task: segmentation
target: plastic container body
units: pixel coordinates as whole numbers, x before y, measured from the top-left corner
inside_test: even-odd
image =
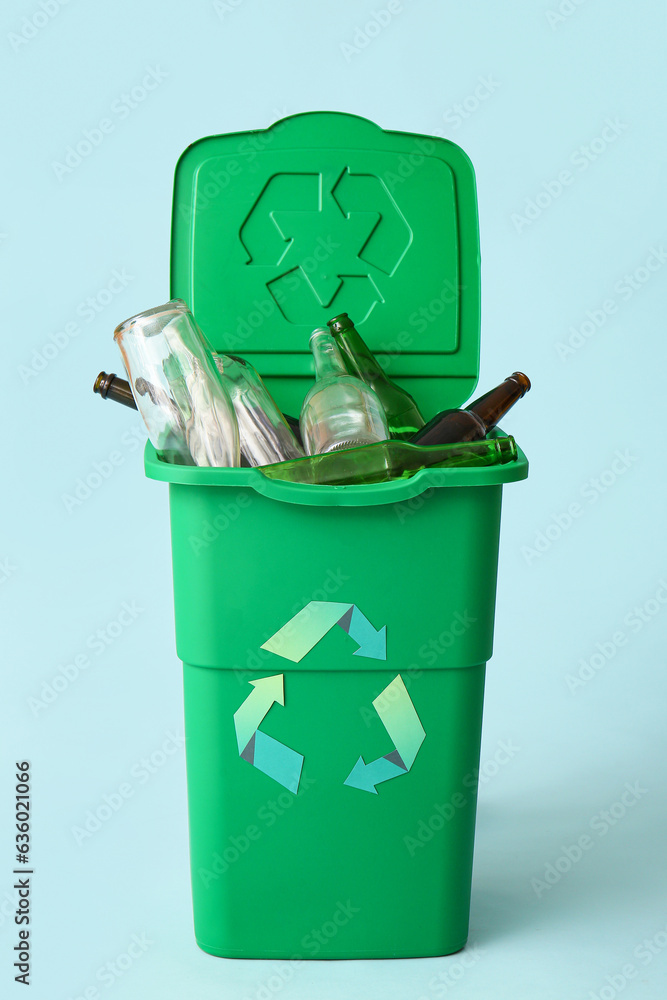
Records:
[[[213,955],[290,960],[441,956],[461,949],[467,937],[485,665],[492,651],[502,485],[527,477],[527,461],[519,448],[517,461],[485,467],[424,469],[409,478],[365,485],[315,486],[269,479],[257,468],[201,468],[166,464],[148,444],[144,461],[148,477],[169,483],[177,650],[183,663],[191,859],[195,934],[200,947]],[[424,419],[467,402],[477,383],[479,351],[479,250],[474,174],[465,153],[447,140],[383,131],[354,115],[311,113],[286,119],[265,132],[211,137],[189,146],[177,167],[174,197],[171,294],[186,299],[218,353],[242,354],[259,370],[282,413],[297,413],[314,377],[307,336],[334,314],[347,310],[385,371],[418,400]],[[410,321],[421,305],[428,311],[428,324]]]
[[[147,475],[169,480],[177,646],[183,661],[192,883],[196,939],[202,950],[219,956],[262,958],[392,958],[450,954],[463,946],[467,937],[485,666],[492,649],[502,483],[526,477],[527,463],[521,451],[517,462],[488,468],[425,470],[406,480],[362,486],[316,487],[267,480],[258,469],[203,470],[164,466],[147,446]],[[233,715],[246,703],[256,680],[283,675],[284,704],[273,703],[258,729],[304,757],[296,794],[239,755]],[[386,626],[386,661],[357,655],[358,641],[335,624],[297,663],[262,646],[311,602],[355,606],[377,631]],[[372,703],[400,675],[426,736],[409,771],[378,783],[376,793],[344,784],[360,755],[366,764],[392,752],[394,743]]]

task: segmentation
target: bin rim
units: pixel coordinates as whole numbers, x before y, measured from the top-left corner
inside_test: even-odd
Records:
[[[289,503],[312,506],[373,506],[404,501],[420,495],[430,488],[495,486],[525,480],[528,475],[528,461],[523,451],[517,446],[518,455],[516,461],[501,465],[465,468],[440,468],[424,469],[411,477],[382,483],[334,486],[290,483],[265,477],[258,468],[234,467],[203,467],[169,464],[159,458],[151,442],[147,441],[144,454],[145,473],[148,478],[177,485],[249,488],[271,499]],[[503,433],[498,427],[493,437]]]

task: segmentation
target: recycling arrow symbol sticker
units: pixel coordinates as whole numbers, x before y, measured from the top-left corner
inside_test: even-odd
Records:
[[[260,647],[297,663],[337,624],[353,638],[359,645],[354,655],[386,660],[386,626],[377,631],[355,605],[331,602],[322,602],[312,601]]]
[[[311,601],[260,647],[293,662],[300,662],[324,637],[337,624],[359,645],[352,655],[386,660],[386,625],[377,631],[355,604]],[[298,791],[304,757],[260,730],[260,725],[275,702],[284,707],[284,674],[277,674],[250,682],[253,688],[234,715],[234,720],[239,756],[292,792]],[[344,781],[345,785],[376,794],[378,784],[407,773],[412,768],[426,734],[401,676],[397,674],[372,703],[395,747],[391,752],[366,764],[361,755]]]
[[[249,682],[254,688],[234,715],[234,721],[239,752],[241,757],[292,792],[297,793],[304,757],[300,754],[259,730],[259,726],[275,701],[284,706],[284,683],[283,673]]]
[[[344,784],[377,794],[376,784],[404,774],[411,769],[425,736],[425,732],[402,679],[399,673],[372,703],[394,744],[395,750],[365,765],[362,755],[346,779]]]

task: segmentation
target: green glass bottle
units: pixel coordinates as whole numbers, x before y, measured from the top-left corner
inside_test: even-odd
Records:
[[[401,441],[386,441],[360,447],[341,450],[261,467],[260,471],[268,478],[312,485],[348,485],[377,483],[411,476],[425,468],[438,467],[470,467],[503,464],[516,460],[517,452],[514,437],[508,436],[480,441],[449,444],[432,447],[422,447]]]
[[[376,392],[385,410],[391,437],[395,439],[406,440],[412,437],[424,424],[424,420],[413,397],[388,377],[354,326],[347,313],[342,313],[329,320],[327,324],[343,354],[350,372],[363,380]]]

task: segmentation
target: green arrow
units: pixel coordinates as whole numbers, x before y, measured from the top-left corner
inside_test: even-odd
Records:
[[[234,715],[234,719],[239,755],[252,765],[296,794],[299,786],[301,771],[304,759],[302,755],[257,729],[275,701],[284,706],[284,679],[282,674],[262,678],[249,682],[254,688]]]
[[[283,674],[278,674],[248,682],[255,688],[248,696],[234,715],[234,723],[236,731],[238,747],[240,754],[245,750],[253,734],[258,728],[274,702],[284,705],[284,695]]]
[[[339,177],[331,193],[343,213],[349,218],[362,214],[373,221],[372,227],[358,254],[359,259],[386,275],[393,275],[412,241],[412,233],[384,182],[377,175],[351,173],[348,166]]]
[[[410,769],[425,737],[425,733],[400,673],[381,693],[372,703],[385,727],[407,770]]]
[[[372,703],[394,744],[396,750],[365,765],[361,756],[345,780],[345,784],[376,794],[376,785],[382,782],[406,773],[411,767],[425,737],[425,733],[400,674],[375,698]]]
[[[299,612],[260,647],[295,662],[299,662],[328,632],[335,624],[339,624],[360,645],[354,654],[377,659],[386,659],[386,626],[377,631],[354,604],[312,601]]]
[[[290,249],[292,233],[284,233],[277,222],[276,213],[282,210],[303,213],[309,218],[318,217],[320,198],[320,177],[316,174],[281,173],[273,176],[256,201],[241,228],[239,236],[248,254],[251,265],[269,267],[272,271],[279,265]]]

